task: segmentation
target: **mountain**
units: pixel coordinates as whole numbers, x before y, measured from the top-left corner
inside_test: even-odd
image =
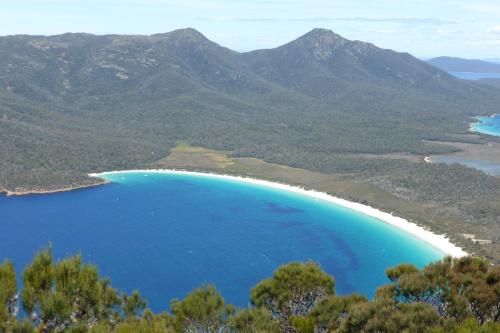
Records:
[[[467,131],[467,117],[490,112],[498,98],[494,88],[463,82],[407,54],[381,49],[369,43],[348,40],[328,30],[316,29],[289,43],[275,49],[238,53],[214,43],[194,29],[183,29],[149,36],[66,34],[46,37],[24,35],[0,37],[0,120],[2,139],[0,149],[2,153],[0,187],[25,189],[35,185],[59,186],[97,169],[124,168],[152,162],[164,156],[177,140],[185,140],[198,145],[231,151],[236,155],[253,156],[277,162],[309,167],[303,160],[303,155],[317,154],[313,159],[323,160],[328,154],[410,152],[423,154],[447,150],[422,140],[453,140]],[[338,170],[336,162],[323,162],[322,170]]]
[[[500,73],[500,64],[489,62],[482,60],[476,60],[466,59],[451,57],[439,57],[428,60],[428,64],[429,63],[445,71],[450,72],[463,72],[486,73]]]
[[[375,85],[396,89],[403,87],[425,91],[447,84],[451,79],[448,75],[422,62],[408,54],[398,53],[394,51],[381,49],[372,44],[358,41],[350,41],[326,29],[315,29],[294,41],[272,50],[260,50],[247,53],[243,55],[247,62],[251,64],[253,70],[269,80],[296,90],[309,93],[317,97],[334,96],[353,84],[373,87]]]
[[[493,63],[500,64],[500,58],[488,58],[483,60],[491,63]]]

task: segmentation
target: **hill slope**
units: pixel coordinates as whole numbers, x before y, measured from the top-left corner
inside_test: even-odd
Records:
[[[0,37],[0,110],[3,139],[0,186],[10,189],[30,186],[33,174],[58,172],[80,174],[102,169],[134,166],[161,159],[179,139],[203,146],[231,151],[235,154],[253,156],[285,164],[296,163],[303,168],[311,168],[305,160],[324,171],[350,172],[338,160],[326,162],[335,154],[364,153],[372,154],[405,153],[429,154],[453,150],[446,147],[429,143],[434,140],[448,141],[467,140],[468,117],[495,112],[500,98],[493,88],[459,80],[409,55],[382,49],[368,43],[348,40],[328,30],[315,29],[294,41],[275,49],[238,53],[210,41],[194,29],[182,29],[163,34],[140,36],[69,34],[48,37],[23,35]]]

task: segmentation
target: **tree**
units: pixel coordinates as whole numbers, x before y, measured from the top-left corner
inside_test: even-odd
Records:
[[[148,303],[143,299],[142,299],[138,291],[134,291],[130,296],[126,294],[122,294],[122,310],[127,318],[136,317],[140,316],[146,307]]]
[[[213,333],[220,332],[225,329],[227,322],[227,316],[234,311],[232,306],[226,306],[223,298],[213,286],[209,285],[192,291],[183,301],[175,300],[171,303],[171,309],[174,316],[174,326],[177,332],[202,333]]]
[[[23,273],[22,305],[30,317],[17,320],[17,290],[14,266],[9,260],[0,265],[0,332],[17,333],[52,332],[87,333],[130,333],[134,332],[169,333],[314,333],[394,332],[417,333],[500,333],[499,314],[500,268],[488,265],[479,258],[445,259],[427,266],[420,270],[411,265],[405,264],[386,270],[391,283],[378,289],[373,301],[357,294],[336,296],[334,279],[313,263],[293,263],[280,267],[272,277],[261,282],[251,292],[252,308],[236,310],[226,303],[214,287],[209,285],[196,289],[182,300],[173,300],[170,313],[153,314],[137,290],[130,295],[120,294],[112,287],[109,279],[101,279],[95,266],[84,264],[80,255],[54,263],[50,246],[37,255]]]
[[[406,332],[411,333],[420,333],[431,332],[444,326],[444,320],[430,305],[422,303],[410,304],[399,304],[388,298],[376,299],[370,302],[361,302],[356,304],[351,307],[348,315],[342,322],[338,330],[339,333],[377,332],[392,333]]]
[[[278,322],[274,321],[272,315],[268,309],[262,308],[250,308],[246,309],[237,311],[230,321],[230,332],[241,333],[276,333],[280,332],[280,327]]]
[[[285,330],[292,330],[290,319],[294,316],[306,316],[317,301],[327,296],[335,294],[335,283],[333,277],[323,272],[317,264],[309,262],[307,263],[291,263],[281,267],[274,273],[273,277],[265,280],[261,282],[251,290],[251,300],[252,304],[258,307],[264,307],[270,310],[274,317],[280,320]]]
[[[363,304],[368,302],[367,298],[361,295],[353,294],[354,295],[340,296],[332,295],[318,301],[315,306],[310,312],[308,317],[314,325],[315,329],[315,332],[329,332],[339,328],[342,322],[349,314],[353,306],[357,304]]]
[[[65,330],[82,326],[91,327],[100,320],[111,320],[111,313],[119,304],[116,291],[110,287],[109,280],[99,280],[98,269],[94,265],[83,264],[81,256],[77,255],[53,264],[52,253],[50,246],[45,250],[39,253],[23,273],[23,282],[22,303],[24,308],[34,322],[44,331],[48,332]]]
[[[5,260],[0,266],[0,329],[4,324],[6,325],[15,318],[18,312],[17,301],[17,286],[15,269],[13,263],[7,260]]]
[[[472,316],[481,324],[490,321],[500,321],[500,267],[491,267],[484,259],[469,257],[454,259],[448,257],[440,261],[433,263],[420,270],[408,265],[401,265],[387,270],[387,274],[393,285],[380,290],[377,294],[388,296],[399,302],[410,303],[424,302],[431,305],[445,318],[450,318],[460,323],[462,321]]]

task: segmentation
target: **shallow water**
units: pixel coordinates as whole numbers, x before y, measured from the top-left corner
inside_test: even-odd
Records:
[[[236,181],[188,175],[137,172],[124,174],[110,174],[105,177],[113,184],[69,192],[17,197],[0,197],[0,257],[13,259],[19,272],[32,259],[33,255],[51,241],[57,258],[81,252],[86,260],[98,265],[102,274],[111,277],[115,287],[129,292],[137,288],[149,302],[151,308],[156,311],[167,310],[170,299],[183,297],[191,290],[205,283],[215,284],[227,301],[240,306],[248,304],[249,290],[261,280],[270,276],[278,266],[293,261],[314,260],[337,279],[337,292],[344,294],[356,291],[371,297],[377,287],[387,281],[384,272],[386,268],[402,262],[410,262],[420,266],[443,257],[442,253],[417,238],[375,219],[343,207],[295,193]]]
[[[472,124],[472,128],[476,131],[485,134],[496,136],[500,136],[500,115],[496,115],[494,116],[485,116],[477,117],[475,118],[479,121]]]

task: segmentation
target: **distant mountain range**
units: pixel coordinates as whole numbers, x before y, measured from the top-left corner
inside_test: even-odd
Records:
[[[348,153],[374,153],[410,152],[423,154],[443,151],[447,148],[430,144],[428,140],[455,140],[467,131],[467,116],[493,113],[500,99],[495,89],[458,80],[443,71],[408,54],[379,48],[370,43],[348,40],[328,30],[316,29],[279,48],[239,53],[216,44],[194,29],[183,29],[149,36],[67,34],[46,37],[23,35],[0,37],[0,188],[21,189],[37,186],[63,186],[80,182],[86,173],[100,170],[132,167],[155,161],[166,155],[177,140],[185,140],[193,144],[230,151],[235,155],[252,156],[275,162],[328,172],[356,168],[335,155]]]
[[[481,60],[475,60],[452,57],[439,57],[428,60],[428,64],[429,63],[445,71],[450,72],[464,72],[487,73],[496,73],[500,74],[500,64],[492,62]]]
[[[493,63],[500,64],[500,58],[488,58],[483,60],[485,60],[485,61]]]

